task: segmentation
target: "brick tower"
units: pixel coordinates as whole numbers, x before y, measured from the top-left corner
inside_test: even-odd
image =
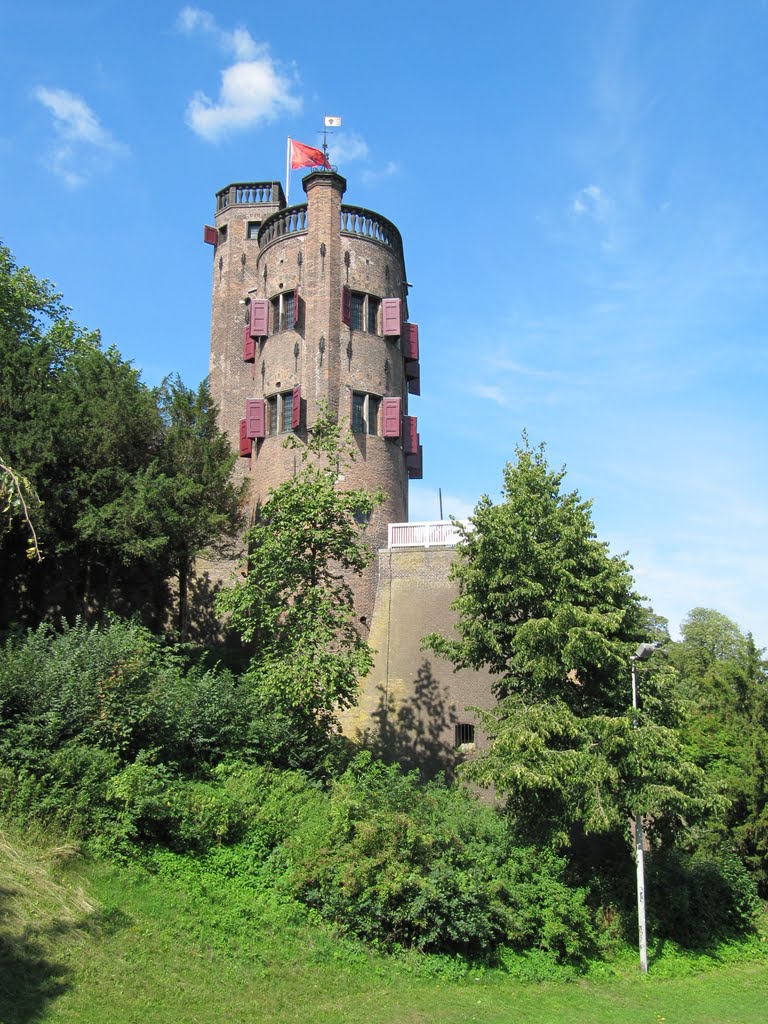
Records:
[[[347,181],[333,171],[310,172],[302,181],[307,203],[288,207],[278,182],[232,184],[217,193],[215,227],[206,229],[204,238],[214,246],[210,381],[212,395],[219,408],[220,424],[240,456],[235,472],[249,481],[249,511],[266,498],[267,491],[296,472],[300,456],[281,445],[289,431],[305,441],[317,417],[319,403],[325,403],[340,422],[349,422],[358,452],[342,486],[381,488],[388,497],[364,529],[364,540],[375,550],[386,546],[388,524],[408,519],[408,478],[421,478],[422,457],[415,417],[409,415],[409,394],[419,394],[418,327],[408,322],[407,284],[400,232],[390,221],[368,210],[341,204]],[[376,586],[375,565],[355,593],[360,614],[371,616]],[[226,578],[229,567],[219,565],[217,574]]]

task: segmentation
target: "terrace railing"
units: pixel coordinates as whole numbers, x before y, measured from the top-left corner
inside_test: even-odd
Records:
[[[414,522],[389,524],[388,531],[388,548],[448,546],[454,546],[462,540],[459,525],[467,527],[468,523],[464,521],[449,521]]]

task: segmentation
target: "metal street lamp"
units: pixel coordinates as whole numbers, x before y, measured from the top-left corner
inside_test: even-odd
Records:
[[[637,896],[640,964],[643,974],[648,972],[645,902],[644,865],[643,834],[642,816],[640,811],[636,809],[635,820],[635,852],[637,879]],[[636,662],[647,660],[657,648],[658,644],[654,643],[641,643],[631,658],[632,684],[632,703],[633,711],[637,713],[638,701]],[[638,723],[636,713],[633,718],[633,726],[637,729]]]

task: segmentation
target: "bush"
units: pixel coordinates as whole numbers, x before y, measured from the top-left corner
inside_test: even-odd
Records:
[[[7,784],[0,800],[7,811],[56,823],[82,838],[98,838],[99,845],[124,849],[125,844],[163,842],[182,849],[203,849],[212,843],[234,840],[243,834],[245,822],[240,804],[213,777],[217,766],[232,758],[256,760],[260,755],[259,735],[254,724],[249,691],[229,672],[188,668],[180,651],[168,647],[137,624],[115,620],[91,628],[79,622],[57,632],[47,625],[9,642],[0,653],[0,755]]]
[[[661,850],[650,859],[647,882],[649,922],[654,934],[672,939],[686,947],[701,947],[753,930],[760,904],[756,884],[739,858],[729,850],[713,851],[701,850],[691,854],[673,850]]]
[[[318,805],[286,842],[286,880],[298,898],[345,931],[387,948],[411,947],[434,952],[487,953],[498,943],[533,944],[558,956],[579,957],[591,947],[592,929],[582,889],[571,889],[562,881],[564,863],[553,857],[513,847],[504,818],[462,790],[433,785],[420,789],[415,773],[403,776],[398,768],[371,762],[370,755],[360,755],[331,789],[327,806]]]

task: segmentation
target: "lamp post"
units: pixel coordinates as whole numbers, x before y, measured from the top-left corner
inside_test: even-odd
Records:
[[[640,966],[643,973],[648,973],[645,898],[643,833],[642,816],[639,808],[635,814],[635,850],[637,885],[637,896]],[[636,662],[647,660],[653,653],[658,645],[654,643],[642,643],[631,657],[632,691],[633,725],[636,729],[638,725],[637,719],[638,699]]]

